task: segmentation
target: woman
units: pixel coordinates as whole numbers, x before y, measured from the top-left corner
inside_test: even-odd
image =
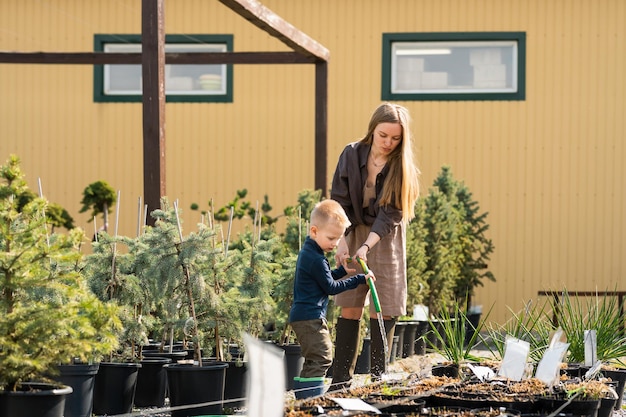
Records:
[[[406,299],[407,291],[405,237],[407,224],[414,216],[414,206],[419,194],[418,169],[413,158],[409,113],[407,109],[397,104],[383,103],[374,112],[370,120],[367,134],[360,141],[348,144],[340,156],[332,183],[331,198],[339,202],[352,222],[339,243],[336,255],[337,264],[346,266],[348,272],[355,273],[354,264],[347,265],[348,258],[358,257],[364,260],[377,276],[376,287],[384,320],[387,346],[391,346],[397,317],[406,314]],[[353,374],[358,352],[360,323],[369,289],[365,284],[335,296],[335,304],[341,307],[341,315],[337,320],[332,390],[349,386]],[[386,361],[383,341],[373,302],[370,301],[371,363],[371,376],[378,377],[385,372]]]

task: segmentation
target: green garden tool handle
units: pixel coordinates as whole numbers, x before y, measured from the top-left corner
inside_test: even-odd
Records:
[[[369,285],[373,300],[376,312],[379,313],[381,312],[380,302],[379,301],[378,296],[374,282],[370,276],[368,279],[368,285]],[[357,257],[358,262],[362,268],[365,274],[369,274],[369,270],[366,264],[363,259]]]

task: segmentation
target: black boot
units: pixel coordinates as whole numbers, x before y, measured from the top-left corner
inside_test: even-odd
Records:
[[[359,345],[360,327],[360,320],[351,320],[340,317],[337,321],[336,328],[335,353],[332,373],[333,377],[329,391],[344,389],[350,386],[356,363],[358,354],[357,349]]]
[[[388,362],[395,331],[396,319],[384,320],[384,325],[388,349],[387,356],[385,356],[382,334],[381,334],[379,322],[377,319],[370,319],[371,356],[371,376],[377,378],[386,372],[386,365]]]

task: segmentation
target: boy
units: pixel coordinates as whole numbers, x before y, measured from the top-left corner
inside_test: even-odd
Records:
[[[311,214],[309,234],[298,256],[295,274],[293,304],[289,316],[289,320],[300,344],[305,361],[299,377],[295,377],[295,398],[304,398],[322,394],[324,390],[324,378],[328,369],[332,363],[332,344],[326,320],[326,313],[330,295],[334,295],[366,283],[367,276],[376,279],[371,272],[367,275],[359,274],[343,280],[337,280],[347,275],[343,265],[332,271],[324,252],[331,252],[336,248],[350,222],[341,205],[332,199],[327,199],[316,204]]]

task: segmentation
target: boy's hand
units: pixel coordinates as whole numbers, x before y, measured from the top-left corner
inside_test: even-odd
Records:
[[[346,269],[347,275],[353,275],[357,272],[353,258],[349,256],[350,255],[346,252],[343,257],[340,258],[341,260],[339,264],[344,266],[345,271]]]
[[[372,271],[373,270],[369,270],[369,271],[366,275],[366,280],[370,278],[371,278],[375,283],[376,279]]]

